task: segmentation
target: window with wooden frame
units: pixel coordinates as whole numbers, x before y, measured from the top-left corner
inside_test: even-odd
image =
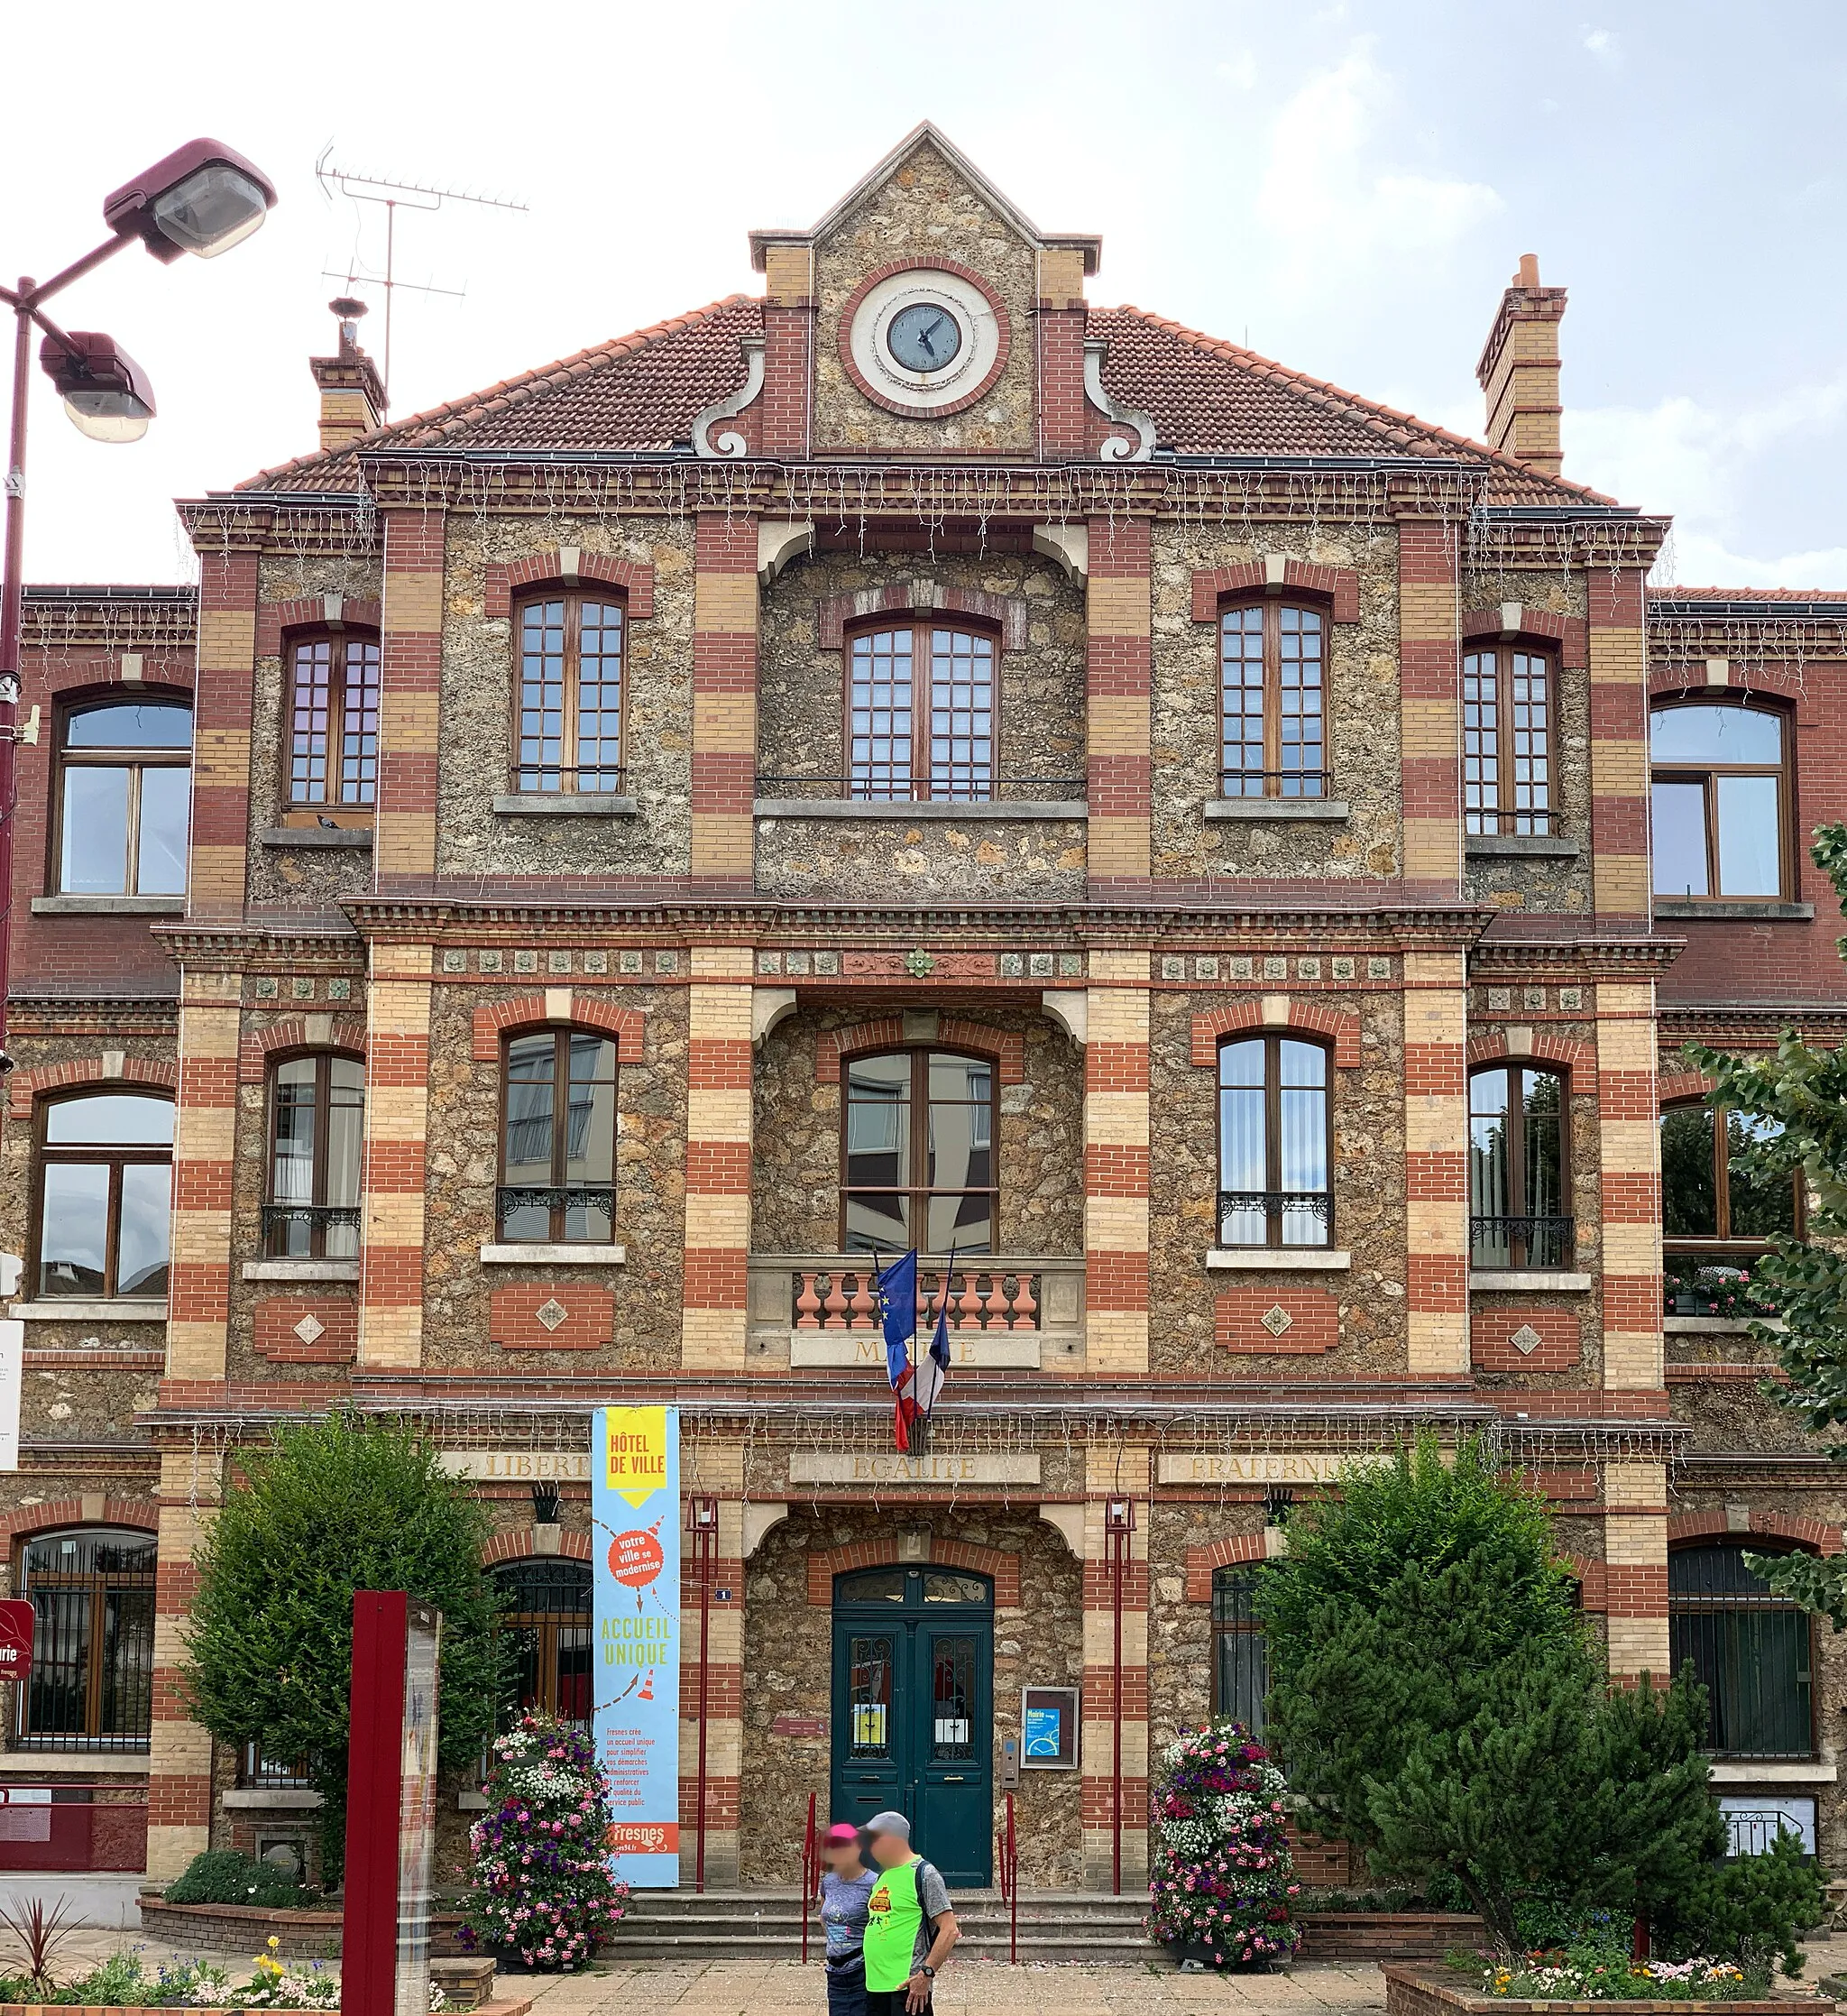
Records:
[[[1219,1243],[1224,1247],[1323,1247],[1332,1243],[1330,1063],[1328,1049],[1316,1042],[1281,1034],[1224,1040],[1218,1050]]]
[[[913,1247],[930,1256],[992,1254],[997,1247],[997,1071],[992,1058],[921,1047],[858,1055],[843,1063],[841,1233],[843,1251],[900,1254]]]
[[[1699,899],[1780,899],[1790,887],[1788,832],[1791,813],[1787,726],[1780,712],[1745,703],[1703,699],[1659,704],[1650,714],[1653,887],[1658,897]]]
[[[265,1250],[272,1257],[350,1259],[358,1257],[365,1072],[361,1060],[343,1054],[322,1052],[282,1059],[271,1072],[269,1193],[261,1211]]]
[[[64,715],[58,749],[54,887],[59,894],[83,896],[184,896],[187,885],[193,723],[192,708],[184,699],[112,699],[75,708]]]
[[[592,1717],[593,1651],[592,1570],[581,1561],[546,1556],[506,1563],[492,1570],[495,1588],[505,1603],[497,1628],[512,1645],[510,1682],[497,1721],[502,1730],[513,1727],[525,1712],[538,1713],[587,1731]]]
[[[1660,1116],[1660,1136],[1664,1238],[1670,1251],[1690,1246],[1732,1247],[1743,1259],[1766,1250],[1775,1236],[1798,1233],[1802,1220],[1800,1185],[1795,1175],[1760,1175],[1750,1167],[1748,1150],[1781,1132],[1778,1122],[1701,1103],[1670,1105]]]
[[[113,1091],[84,1093],[40,1103],[37,1290],[41,1298],[161,1297],[168,1292],[174,1102],[169,1098]]]
[[[33,1538],[22,1549],[15,1587],[34,1610],[34,1645],[29,1678],[15,1692],[15,1744],[21,1750],[40,1751],[146,1752],[151,1734],[156,1545],[153,1534],[91,1528]]]
[[[994,800],[997,787],[998,640],[986,629],[926,621],[859,629],[846,639],[847,796],[881,802],[939,801],[983,803]]]
[[[1466,651],[1463,660],[1463,739],[1465,826],[1469,833],[1545,836],[1553,831],[1551,743],[1554,711],[1551,660],[1545,655],[1517,643]]]
[[[1265,1723],[1264,1708],[1269,1675],[1266,1637],[1254,1609],[1259,1570],[1254,1563],[1218,1568],[1212,1577],[1212,1611],[1214,1712],[1238,1720],[1254,1739],[1262,1741]]]
[[[1320,609],[1272,598],[1227,607],[1220,615],[1221,797],[1323,797],[1328,779],[1325,699],[1328,622]]]
[[[289,684],[287,704],[287,799],[291,810],[372,813],[376,796],[381,669],[381,648],[377,637],[348,630],[291,638],[288,648]]]
[[[625,611],[622,602],[606,592],[549,591],[516,603],[512,619],[516,667],[512,790],[520,793],[620,793],[624,787]]]
[[[1477,1069],[1469,1076],[1470,1264],[1475,1270],[1568,1269],[1575,1254],[1575,1221],[1571,1205],[1567,1079],[1556,1069],[1511,1063]]]
[[[513,1036],[505,1045],[502,1094],[501,1182],[498,1192],[498,1235],[502,1241],[608,1244],[613,1236],[617,1122],[617,1044],[612,1038],[577,1029],[557,1028]]]
[[[1691,1660],[1696,1679],[1707,1691],[1707,1749],[1721,1757],[1803,1758],[1815,1755],[1813,1620],[1807,1612],[1778,1593],[1745,1561],[1743,1544],[1721,1542],[1677,1548],[1669,1552],[1670,1665],[1675,1671]]]

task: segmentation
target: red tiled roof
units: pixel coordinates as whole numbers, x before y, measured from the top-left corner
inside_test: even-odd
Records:
[[[1600,492],[1531,470],[1463,437],[1295,372],[1258,354],[1131,307],[1091,310],[1089,327],[1107,343],[1103,382],[1119,400],[1153,415],[1159,445],[1181,453],[1293,456],[1418,456],[1475,460],[1488,471],[1488,501],[1499,503],[1608,503]],[[740,338],[761,330],[760,301],[736,295],[381,428],[364,439],[364,447],[666,451],[687,440],[694,416],[741,385]],[[352,447],[305,456],[259,474],[238,488],[311,492],[354,489],[360,480],[356,452]]]
[[[687,439],[693,418],[742,383],[739,338],[760,330],[760,302],[750,297],[734,295],[638,332],[596,345],[451,402],[389,424],[363,438],[366,448],[428,448],[461,447],[664,450]],[[355,452],[347,448],[303,456],[248,479],[239,489],[330,491],[357,488],[360,476]]]
[[[1847,589],[1741,588],[1713,586],[1691,586],[1677,585],[1650,590],[1651,601],[1711,601],[1781,603],[1847,602]]]
[[[1495,503],[1612,502],[1611,499],[1585,486],[1532,470],[1475,441],[1288,368],[1255,353],[1133,307],[1091,310],[1089,330],[1107,343],[1103,383],[1117,398],[1153,415],[1160,445],[1179,453],[1314,456],[1422,456],[1475,459],[1490,468],[1489,501]]]

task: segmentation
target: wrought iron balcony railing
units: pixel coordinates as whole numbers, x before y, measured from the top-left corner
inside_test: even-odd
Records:
[[[501,1185],[496,1191],[496,1221],[501,1238],[515,1242],[582,1239],[593,1243],[611,1238],[616,1192],[611,1184]],[[536,1228],[536,1214],[545,1213],[546,1228]]]
[[[887,774],[838,776],[758,775],[755,785],[759,800],[887,804],[898,806],[918,804],[1078,803],[1084,799],[1088,784],[1082,776],[949,775],[914,775],[899,769]]]
[[[1527,1214],[1520,1215],[1472,1215],[1470,1266],[1476,1271],[1515,1270],[1569,1270],[1575,1256],[1575,1219],[1569,1215]]]
[[[1221,1247],[1279,1245],[1289,1247],[1315,1247],[1333,1244],[1331,1192],[1280,1190],[1221,1191],[1218,1194],[1218,1238]],[[1318,1229],[1317,1238],[1287,1237],[1291,1229],[1301,1229],[1309,1220]],[[1250,1237],[1254,1229],[1248,1220],[1262,1220],[1264,1236]],[[1273,1242],[1268,1234],[1279,1227],[1284,1236]]]
[[[264,1251],[271,1257],[356,1258],[363,1215],[361,1205],[318,1205],[297,1203],[265,1203],[261,1207],[260,1224]]]

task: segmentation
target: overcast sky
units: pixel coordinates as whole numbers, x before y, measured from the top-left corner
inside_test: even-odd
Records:
[[[466,294],[399,297],[392,410],[408,413],[734,290],[757,290],[744,235],[750,226],[807,226],[921,117],[933,117],[1041,226],[1104,234],[1093,301],[1138,303],[1392,405],[1479,434],[1473,368],[1500,291],[1524,251],[1572,297],[1563,330],[1566,473],[1678,521],[1670,577],[1695,584],[1847,587],[1847,266],[1842,260],[1847,10],[1835,0],[1518,5],[1508,0],[1365,0],[1328,8],[1056,0],[635,5],[565,9],[381,0],[351,8],[192,0],[180,11],[91,0],[80,15],[15,4],[0,31],[13,169],[0,186],[0,266],[45,274],[96,242],[103,194],[185,137],[209,133],[253,156],[284,198],[259,236],[218,261],[161,266],[133,249],[62,298],[60,320],[113,333],[153,377],[161,416],[141,445],[103,448],[77,436],[42,378],[33,386],[29,579],[162,581],[191,572],[168,500],[220,487],[314,446],[309,354],[330,347],[334,272],[381,264],[381,214],[322,196],[315,161],[524,200],[526,215],[453,207],[400,223],[399,276]]]

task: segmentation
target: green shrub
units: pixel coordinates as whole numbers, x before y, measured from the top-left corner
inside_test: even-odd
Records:
[[[194,1858],[181,1876],[165,1889],[164,1901],[181,1904],[246,1905],[267,1909],[305,1909],[317,1901],[317,1893],[304,1888],[281,1870],[235,1850],[206,1851]]]
[[[1657,1947],[1677,1956],[1711,1954],[1735,1960],[1746,1972],[1768,1975],[1773,1963],[1780,1961],[1782,1973],[1794,1977],[1803,1964],[1797,1943],[1800,1935],[1820,1923],[1824,1914],[1823,1875],[1794,1834],[1781,1832],[1769,1852],[1708,1865],[1652,1919],[1651,1932]]]

